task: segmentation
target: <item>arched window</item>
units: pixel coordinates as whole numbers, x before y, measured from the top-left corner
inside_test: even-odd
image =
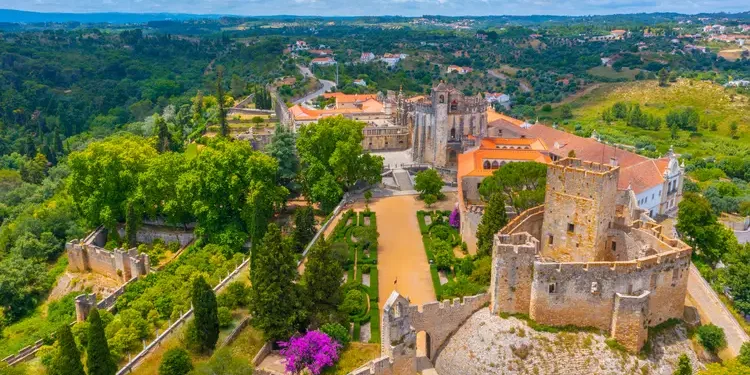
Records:
[[[499,167],[499,163],[497,161],[493,161],[492,164],[492,169],[498,169]]]
[[[439,103],[442,104],[445,102],[445,98],[444,95],[440,95],[439,98]]]
[[[455,140],[456,138],[456,129],[454,128],[452,128],[450,132],[450,134],[451,140]]]
[[[452,111],[456,111],[457,109],[457,101],[455,100],[451,102],[450,109]]]
[[[483,169],[487,169],[486,170],[491,168],[491,165],[489,161],[484,161],[483,165]]]

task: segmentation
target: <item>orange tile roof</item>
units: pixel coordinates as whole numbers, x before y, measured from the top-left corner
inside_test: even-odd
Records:
[[[346,94],[338,92],[332,93],[325,93],[322,95],[326,98],[336,98],[337,103],[345,103],[362,102],[366,101],[370,99],[377,100],[377,94]]]
[[[339,115],[350,114],[378,113],[383,112],[383,104],[373,99],[368,99],[362,103],[361,107],[349,108],[326,109],[320,110],[307,108],[300,105],[296,105],[288,109],[295,120],[315,120],[326,117]]]
[[[516,119],[512,117],[496,112],[493,109],[489,108],[487,110],[487,119],[488,123],[500,120],[504,121],[520,127],[525,123],[523,120]]]
[[[542,163],[551,163],[551,158],[544,152],[547,148],[539,140],[533,139],[486,138],[484,138],[477,149],[460,154],[458,158],[458,175],[459,179],[466,176],[489,176],[497,169],[484,169],[484,159],[511,161],[534,161]],[[521,150],[515,149],[499,149],[495,146],[499,144],[503,144],[528,145],[534,147],[531,149],[525,149]]]
[[[610,164],[611,157],[615,159],[620,167],[620,173],[618,183],[618,188],[623,190],[630,186],[636,195],[665,181],[663,175],[668,167],[669,158],[652,159],[602,143],[590,138],[585,138],[540,124],[536,124],[525,129],[519,127],[518,132],[529,138],[536,138],[543,142],[548,148],[550,152],[562,157],[566,157],[570,151],[574,151],[577,158],[588,161]],[[500,118],[495,125],[506,126],[508,121]],[[493,126],[491,121],[489,127]]]

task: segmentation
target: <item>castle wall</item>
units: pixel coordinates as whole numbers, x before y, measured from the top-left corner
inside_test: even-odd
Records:
[[[109,251],[100,247],[72,240],[66,244],[66,250],[68,254],[69,261],[68,270],[75,272],[95,272],[116,280],[126,281],[134,277],[147,274],[150,270],[150,262],[147,254],[143,253],[139,254],[136,249],[132,249],[128,252],[117,249],[113,251]]]
[[[466,176],[461,179],[461,186],[463,194],[463,199],[471,203],[476,203],[481,202],[481,197],[479,193],[479,186],[485,177],[478,176]]]
[[[618,293],[615,297],[614,308],[614,313],[610,335],[631,352],[638,352],[648,339],[647,313],[648,309],[650,292],[645,291],[639,295],[635,296],[622,295]]]
[[[564,159],[556,164],[548,166],[544,218],[541,241],[543,245],[542,254],[546,257],[561,261],[610,261],[615,259],[605,246],[607,235],[606,231],[615,219],[615,207],[619,169],[597,163],[583,162],[577,159]]]
[[[180,247],[184,247],[194,240],[195,236],[192,230],[182,230],[175,228],[166,228],[149,225],[141,225],[138,229],[136,235],[136,241],[140,243],[145,243],[149,244],[153,243],[157,238],[166,244],[176,242],[180,243]],[[126,236],[124,226],[118,227],[118,233],[122,239]]]
[[[540,323],[554,325],[565,325],[570,324],[583,327],[589,326],[604,330],[610,330],[614,312],[614,301],[617,293],[625,295],[636,295],[644,291],[650,291],[647,313],[647,325],[654,326],[670,318],[678,318],[682,316],[687,286],[688,269],[690,262],[690,250],[688,249],[627,262],[557,263],[535,263],[531,296],[530,317]]]
[[[533,238],[540,239],[543,237],[541,236],[545,211],[544,206],[538,206],[524,211],[519,215],[510,220],[499,232],[500,234],[529,233]]]
[[[529,314],[534,259],[539,250],[539,242],[527,233],[519,233],[511,235],[495,235],[494,240],[492,260],[490,289],[491,293],[490,310],[494,313],[518,313]]]

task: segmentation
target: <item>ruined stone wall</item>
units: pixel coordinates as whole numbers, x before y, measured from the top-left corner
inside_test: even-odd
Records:
[[[353,375],[412,375],[417,373],[416,340],[417,333],[424,331],[428,337],[429,346],[428,351],[428,357],[436,357],[438,351],[449,337],[453,334],[468,317],[488,303],[489,295],[485,294],[464,297],[463,303],[457,298],[452,301],[432,302],[421,306],[415,305],[410,305],[408,300],[394,291],[384,305],[383,310],[381,336],[381,357],[370,362],[348,374]]]
[[[627,261],[652,254],[646,254],[641,245],[631,236],[627,230],[613,229],[609,229],[607,232],[607,238],[606,247],[611,253],[614,260],[619,261]]]
[[[644,291],[639,295],[633,296],[617,293],[615,297],[614,306],[614,311],[610,335],[631,352],[638,352],[645,343],[648,338],[647,314],[649,302],[650,291]]]
[[[537,206],[522,212],[522,213],[509,221],[498,233],[501,234],[510,234],[526,232],[530,234],[533,238],[541,239],[541,236],[545,210],[544,206]]]
[[[690,250],[675,250],[668,254],[657,255],[633,261],[625,262],[557,263],[535,263],[531,296],[530,317],[540,323],[554,325],[565,325],[570,324],[583,327],[593,327],[605,330],[610,329],[614,313],[614,299],[617,293],[625,295],[638,295],[643,291],[651,291],[647,313],[647,325],[654,326],[670,318],[678,318],[682,316],[687,286],[688,269],[690,262]]]
[[[484,178],[485,177],[473,176],[466,176],[461,178],[461,186],[463,194],[463,199],[471,203],[477,203],[481,202],[481,197],[479,193],[479,187]]]
[[[569,158],[548,166],[545,204],[544,223],[540,240],[543,244],[542,253],[545,257],[561,261],[609,261],[614,260],[606,250],[605,245],[607,235],[606,231],[614,221],[616,212],[617,183],[620,168]]]
[[[72,240],[66,244],[66,250],[68,254],[69,262],[68,269],[74,272],[95,272],[116,280],[125,281],[137,276],[146,275],[150,270],[150,261],[148,255],[144,253],[138,253],[137,249],[133,248],[128,251],[117,249],[110,251],[97,246],[87,244],[76,240]]]
[[[136,239],[138,243],[152,244],[157,238],[167,244],[169,243],[178,242],[181,248],[187,245],[194,240],[195,236],[192,230],[181,230],[177,228],[166,227],[150,225],[143,225],[138,228],[136,235]],[[121,238],[125,238],[126,235],[124,225],[118,226],[118,232]]]
[[[490,307],[491,311],[496,314],[501,312],[529,314],[533,268],[534,261],[539,250],[539,241],[526,232],[510,235],[495,235],[494,239],[492,259],[490,291],[491,296]]]

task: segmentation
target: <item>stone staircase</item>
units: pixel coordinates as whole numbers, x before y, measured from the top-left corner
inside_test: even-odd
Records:
[[[407,171],[402,169],[392,171],[394,180],[395,179],[396,183],[401,191],[412,190],[414,189],[411,179]]]

